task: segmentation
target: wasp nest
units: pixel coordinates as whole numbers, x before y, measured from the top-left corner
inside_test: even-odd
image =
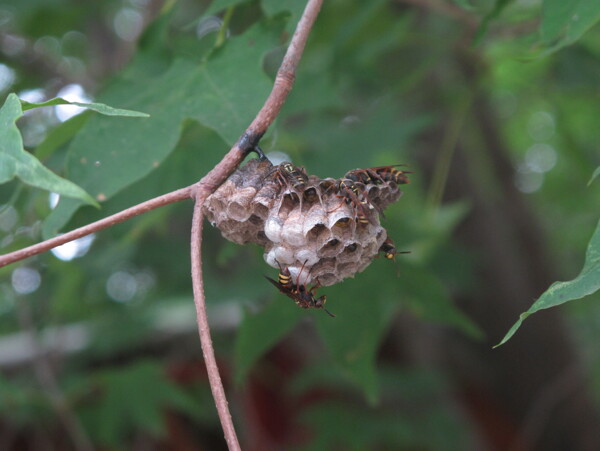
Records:
[[[388,259],[395,255],[395,249],[380,221],[380,216],[385,208],[401,196],[398,184],[409,183],[405,173],[390,166],[349,171],[342,179],[309,177],[304,170],[289,163],[274,166],[266,159],[253,159],[233,174],[204,202],[204,213],[212,224],[220,229],[224,238],[239,244],[256,243],[265,248],[264,259],[269,265],[278,269],[287,267],[294,283],[305,285],[315,283],[325,286],[332,285],[365,269],[381,250]]]

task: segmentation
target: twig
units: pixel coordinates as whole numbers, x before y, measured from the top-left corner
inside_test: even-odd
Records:
[[[444,134],[440,148],[438,161],[436,162],[431,180],[431,185],[427,194],[427,202],[432,221],[441,204],[452,162],[460,137],[460,135],[473,102],[473,94],[470,92],[465,94],[457,106]]]
[[[278,71],[272,91],[254,120],[236,144],[225,156],[221,162],[198,183],[196,192],[191,237],[191,266],[194,297],[200,340],[211,389],[229,450],[236,451],[241,449],[230,414],[228,404],[216,361],[207,317],[202,273],[201,252],[203,216],[202,207],[209,194],[213,192],[240,163],[248,152],[254,148],[279,113],[292,87],[295,77],[295,72],[311,29],[320,9],[323,0],[309,0]]]
[[[200,199],[201,203],[211,193],[237,168],[249,151],[254,148],[278,115],[294,83],[296,69],[303,52],[309,33],[322,5],[323,0],[309,0],[292,38],[276,76],[272,90],[260,111],[240,139],[218,164],[204,177],[198,183],[197,188],[206,194],[200,197],[195,196],[196,200]]]
[[[216,361],[207,317],[202,272],[201,249],[203,221],[201,192],[199,191],[194,208],[191,238],[191,268],[195,307],[201,346],[212,393],[229,450],[234,451],[241,450],[229,410],[228,404]]]
[[[40,342],[35,329],[31,315],[30,307],[26,300],[22,300],[16,304],[17,306],[17,312],[22,328],[26,331],[30,338],[34,350],[37,355],[32,363],[35,374],[44,393],[47,397],[51,405],[64,427],[76,450],[81,451],[93,451],[94,447],[89,437],[66,401],[65,397],[58,384],[47,355]]]
[[[41,253],[66,243],[106,228],[110,227],[133,217],[165,205],[184,200],[190,198],[194,185],[168,193],[141,203],[108,217],[79,228],[50,239],[22,249],[0,256],[0,267],[16,262]]]

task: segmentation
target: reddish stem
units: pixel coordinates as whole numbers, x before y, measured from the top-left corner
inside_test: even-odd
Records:
[[[10,264],[47,251],[61,245],[98,231],[112,226],[138,215],[142,214],[162,206],[190,198],[193,191],[193,185],[157,197],[136,205],[113,215],[79,228],[31,246],[0,256],[0,267]]]
[[[222,161],[199,182],[195,196],[196,200],[193,218],[191,242],[191,251],[192,279],[199,334],[211,388],[227,444],[230,450],[240,450],[239,442],[234,427],[214,354],[206,310],[201,261],[201,236],[203,219],[202,206],[205,200],[237,167],[251,148],[266,131],[279,113],[292,87],[295,76],[295,71],[305,46],[310,31],[320,9],[323,0],[309,0],[279,69],[271,92],[255,119],[237,143],[225,156]]]
[[[191,271],[197,322],[202,350],[212,393],[228,447],[230,451],[241,449],[239,443],[228,406],[224,388],[222,383],[213,348],[206,307],[202,271],[201,252],[203,220],[202,206],[206,196],[199,190],[194,208],[191,236]]]

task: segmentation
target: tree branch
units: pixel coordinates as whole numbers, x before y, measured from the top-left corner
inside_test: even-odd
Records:
[[[303,52],[308,36],[321,7],[323,0],[308,0],[307,5],[297,26],[276,76],[272,90],[260,111],[247,129],[230,151],[224,157],[198,184],[198,189],[205,191],[206,195],[201,199],[202,201],[220,185],[239,165],[248,153],[253,150],[279,113],[294,83],[296,69]]]
[[[222,161],[199,182],[195,194],[195,201],[191,237],[191,266],[194,297],[199,334],[211,389],[229,450],[241,450],[234,427],[224,389],[216,361],[207,316],[202,273],[201,252],[203,218],[202,207],[206,199],[237,167],[250,150],[254,148],[279,113],[293,85],[296,68],[301,57],[309,34],[322,4],[322,0],[309,0],[290,43],[277,74],[272,91],[254,120],[236,144],[225,156]]]
[[[114,225],[141,214],[163,206],[169,204],[190,198],[194,185],[165,194],[136,205],[113,215],[37,244],[0,256],[0,267],[16,262],[41,253],[66,243]]]
[[[202,207],[203,203],[202,192],[199,190],[194,208],[191,236],[191,266],[194,300],[201,346],[212,393],[228,447],[230,451],[241,450],[229,410],[228,404],[216,361],[207,316],[202,273],[201,251],[203,220]]]

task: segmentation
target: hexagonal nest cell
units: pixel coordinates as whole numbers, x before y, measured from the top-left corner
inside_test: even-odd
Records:
[[[409,182],[405,172],[390,166],[350,170],[341,179],[325,178],[307,175],[304,169],[287,162],[275,166],[264,157],[263,159],[253,159],[231,175],[204,203],[204,213],[213,226],[218,227],[225,238],[239,244],[256,243],[264,247],[264,260],[275,269],[286,268],[297,288],[313,283],[323,286],[333,285],[364,270],[381,250],[388,259],[395,255],[395,247],[380,223],[380,216],[388,205],[398,200],[402,193],[397,186]]]

